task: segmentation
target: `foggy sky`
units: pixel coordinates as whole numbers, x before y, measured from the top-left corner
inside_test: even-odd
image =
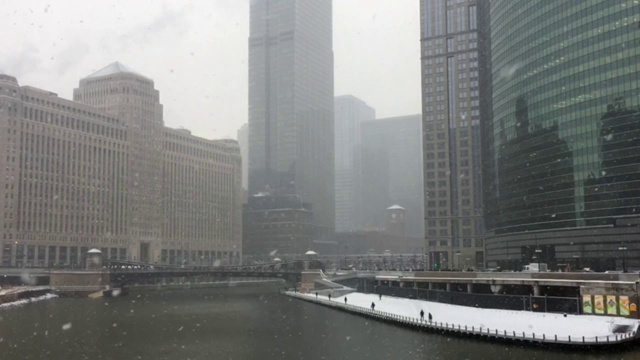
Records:
[[[155,1],[122,0],[112,1],[62,0],[53,1],[2,0],[3,20],[0,24],[0,69],[18,78],[21,85],[29,85],[56,92],[59,96],[70,99],[79,79],[115,61],[119,61],[135,71],[153,79],[163,105],[166,126],[188,128],[196,135],[208,138],[236,137],[236,131],[247,119],[247,67],[249,23],[249,0]],[[335,95],[351,94],[360,98],[376,109],[378,118],[421,113],[419,33],[419,0],[333,0],[334,16]]]

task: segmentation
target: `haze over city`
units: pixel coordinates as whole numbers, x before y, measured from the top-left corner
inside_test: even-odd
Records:
[[[0,69],[20,79],[21,84],[33,86],[56,92],[59,96],[70,99],[78,80],[116,60],[154,80],[164,107],[165,124],[173,128],[183,127],[204,138],[236,138],[236,130],[247,121],[247,41],[249,33],[249,0],[179,1],[124,1],[90,2],[69,0],[59,1],[9,0],[2,3],[3,12],[9,16],[0,25],[0,33],[21,35],[3,37],[3,46],[0,50]],[[415,34],[419,33],[419,2],[411,0],[367,0],[364,7],[361,0],[340,0],[333,3],[333,19],[335,94],[353,94],[368,102],[383,117],[421,113],[420,82],[420,44]]]

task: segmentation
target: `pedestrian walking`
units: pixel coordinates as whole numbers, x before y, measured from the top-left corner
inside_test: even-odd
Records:
[[[382,298],[382,294],[379,294],[379,300],[383,299]]]
[[[373,302],[372,301],[371,306],[372,311],[376,310],[375,309],[375,303]]]
[[[331,301],[331,295],[329,292],[328,297],[329,301]]]
[[[344,302],[346,306],[347,303],[347,298],[345,295]]]
[[[431,313],[428,313],[428,319],[431,324],[433,318]]]
[[[422,310],[421,309],[420,314],[421,321],[424,321],[424,311]]]
[[[316,294],[316,298],[318,298],[318,293],[316,291],[315,296]]]

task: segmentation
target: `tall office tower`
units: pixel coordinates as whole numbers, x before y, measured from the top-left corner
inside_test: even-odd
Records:
[[[397,204],[405,210],[405,232],[408,237],[424,237],[422,159],[421,114],[413,115],[388,118],[362,122],[362,181],[360,186],[362,194],[364,226],[368,230],[384,230],[387,223],[387,209]]]
[[[480,266],[484,263],[482,183],[481,175],[480,98],[483,94],[479,87],[478,44],[478,17],[479,7],[486,6],[487,1],[467,0],[421,0],[421,36],[424,174],[424,200],[426,244],[430,268],[460,268],[472,266]]]
[[[547,262],[551,267],[589,267],[597,271],[640,268],[640,252],[637,243],[640,233],[640,155],[640,63],[640,37],[638,7],[636,1],[618,1],[552,2],[539,0],[522,2],[498,0],[490,2],[490,50],[488,58],[493,76],[484,79],[483,88],[492,88],[491,116],[483,117],[486,208],[487,233],[486,238],[487,265],[518,270],[524,263]]]
[[[302,202],[310,205],[314,224],[323,226],[325,237],[333,232],[334,224],[333,96],[332,0],[251,0],[250,8],[249,75],[249,195],[268,193],[275,196],[299,196]]]
[[[163,132],[164,128],[162,106],[159,101],[159,93],[154,87],[153,81],[128,69],[120,63],[115,62],[81,80],[78,88],[74,89],[74,100],[102,110],[123,120],[127,128],[127,137],[130,143],[130,155],[126,163],[128,176],[127,178],[129,193],[127,228],[137,246],[134,255],[139,261],[150,261],[151,247],[159,248],[163,221],[162,210],[163,152]]]
[[[249,132],[249,128],[248,124],[244,124],[237,132],[237,140],[240,147],[242,159],[242,185],[245,190],[248,188],[248,150]]]
[[[335,120],[334,125],[335,135],[334,139],[335,143],[335,224],[336,232],[343,232],[361,230],[363,226],[362,194],[360,190],[362,179],[362,155],[361,122],[375,119],[375,110],[363,101],[352,95],[337,96],[334,101]]]

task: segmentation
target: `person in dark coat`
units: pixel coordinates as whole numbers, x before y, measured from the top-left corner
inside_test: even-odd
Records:
[[[376,310],[375,309],[375,304],[376,303],[372,302],[371,307],[372,311]]]
[[[432,319],[432,314],[430,313],[428,313],[428,319],[431,324],[433,317]]]
[[[318,298],[318,293],[316,291],[315,296],[316,294],[316,298]]]
[[[345,295],[344,302],[346,305],[347,303],[347,298]]]
[[[331,294],[328,294],[328,298],[330,302],[331,299]]]
[[[383,299],[382,298],[382,294],[379,294],[379,300]]]
[[[424,321],[424,311],[422,310],[421,309],[420,314],[421,321]]]

